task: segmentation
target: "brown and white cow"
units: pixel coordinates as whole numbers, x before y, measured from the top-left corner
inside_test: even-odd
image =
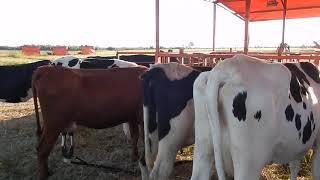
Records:
[[[143,98],[142,83],[139,76],[148,69],[142,66],[127,68],[118,68],[106,70],[86,70],[72,69],[54,66],[43,66],[35,71],[32,81],[34,97],[35,109],[38,127],[37,134],[40,139],[37,149],[38,153],[38,163],[39,179],[46,179],[48,175],[48,157],[60,133],[67,129],[73,124],[80,125],[91,128],[99,129],[111,127],[127,122],[129,123],[131,132],[133,149],[132,153],[135,160],[138,154],[137,143],[139,135],[138,124],[143,122]],[[41,130],[39,123],[39,117],[37,101],[38,96],[43,118],[43,126]]]

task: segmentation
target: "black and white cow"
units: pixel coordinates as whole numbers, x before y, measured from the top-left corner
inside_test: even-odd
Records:
[[[172,171],[178,150],[183,147],[194,144],[194,123],[193,84],[200,72],[189,67],[176,63],[169,63],[167,64],[160,64],[152,65],[149,71],[142,75],[144,87],[144,114],[145,154],[141,159],[139,163],[143,180],[152,179],[157,179],[161,180],[168,179]]]
[[[40,66],[47,65],[51,62],[47,60],[42,60],[44,61],[39,61],[31,63],[25,64],[16,65],[4,66],[0,66],[0,101],[4,102],[17,103],[26,101],[32,98],[31,82],[33,71],[39,67]]]
[[[64,56],[53,60],[52,63],[53,65],[65,67],[75,69],[79,69],[80,67],[81,59],[78,58],[73,56]]]
[[[320,179],[319,165],[320,161],[319,142],[320,108],[319,104],[320,90],[319,70],[309,62],[293,63],[267,63],[262,60],[243,55],[237,55],[220,62],[212,71],[203,73],[197,78],[194,84],[195,130],[195,147],[193,165],[192,180],[205,180],[209,179],[214,160],[219,180],[225,180],[225,173],[233,175],[235,180],[254,180],[259,179],[262,168],[269,162],[290,163],[291,173],[291,179],[296,179],[300,160],[311,147],[315,150],[313,157],[313,179]]]

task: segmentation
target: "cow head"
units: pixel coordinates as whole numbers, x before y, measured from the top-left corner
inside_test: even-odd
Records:
[[[52,62],[53,65],[65,67],[69,68],[78,69],[80,68],[80,62],[81,62],[79,58],[72,56],[63,56],[65,57],[61,57],[54,60]]]

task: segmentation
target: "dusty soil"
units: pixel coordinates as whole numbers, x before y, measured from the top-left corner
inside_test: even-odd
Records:
[[[60,146],[60,141],[57,141],[56,145],[49,158],[49,168],[52,174],[49,179],[55,179],[59,180],[70,179],[93,179],[97,180],[101,179],[116,180],[133,180],[140,179],[140,172],[138,162],[131,162],[131,146],[127,143],[122,130],[122,125],[117,127],[101,130],[96,130],[84,128],[79,128],[75,134],[75,155],[91,163],[122,169],[122,171],[118,172],[108,169],[71,164],[67,164],[62,161]],[[0,179],[36,179],[36,163],[37,159],[36,152],[36,146],[37,142],[35,133],[36,131],[36,123],[33,106],[33,101],[32,99],[25,103],[14,104],[4,103],[0,103]],[[265,168],[260,179],[288,179],[289,175],[289,171],[287,167],[282,165],[273,164]],[[176,165],[172,179],[190,179],[192,168],[192,161],[187,161]],[[299,174],[301,180],[310,179],[310,166],[309,161],[310,157],[307,157]],[[191,160],[192,158],[192,147],[188,147],[182,154],[177,155],[177,160]],[[143,147],[140,141],[140,153]],[[215,175],[212,179],[218,179]]]

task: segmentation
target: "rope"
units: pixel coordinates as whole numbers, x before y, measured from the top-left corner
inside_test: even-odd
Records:
[[[86,161],[76,156],[75,159],[78,161],[71,160],[71,164],[82,165],[86,166],[93,167],[105,170],[106,171],[117,172],[121,172],[131,175],[135,175],[137,174],[132,171],[121,168],[114,167],[103,165],[96,164],[90,163],[89,163]]]

